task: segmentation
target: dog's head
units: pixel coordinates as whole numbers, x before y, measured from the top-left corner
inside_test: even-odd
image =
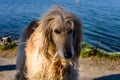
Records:
[[[81,33],[82,33],[81,28],[81,23],[79,19],[74,15],[68,12],[66,12],[61,8],[58,7],[53,9],[45,15],[41,20],[41,22],[44,29],[45,27],[44,32],[46,37],[47,35],[47,42],[52,42],[54,45],[56,49],[56,50],[61,58],[67,59],[71,59],[75,57],[79,57],[80,53],[80,49]]]

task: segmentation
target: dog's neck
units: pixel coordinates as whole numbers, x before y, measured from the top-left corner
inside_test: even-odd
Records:
[[[45,71],[48,73],[45,73],[47,79],[45,80],[52,80],[50,79],[59,80],[78,80],[78,72],[79,74],[78,65],[78,61],[75,61],[71,59],[70,60],[66,60],[62,58],[59,57],[57,53],[54,49],[54,47],[50,46],[49,47],[50,50],[48,50],[47,54],[52,55],[48,57],[51,57],[49,58],[45,56],[47,60],[48,62],[49,60],[49,65],[45,66],[49,68]],[[45,64],[44,62],[43,64]],[[55,54],[52,54],[53,53]]]
[[[54,59],[48,60],[47,60],[49,64],[45,66],[47,67],[44,67],[48,69],[44,69],[45,71],[45,72],[41,74],[42,73],[38,74],[39,76],[44,74],[44,77],[42,77],[38,78],[42,80],[42,78],[46,80],[78,80],[78,75],[79,71],[78,68],[75,63],[74,64],[71,60],[67,61],[57,57],[53,60]],[[44,62],[43,64],[45,64]],[[41,68],[43,68],[42,66]]]
[[[66,61],[62,59],[56,57],[53,61],[53,59],[49,60],[47,58],[46,59],[44,55],[44,58],[42,54],[41,57],[40,57],[42,61],[38,62],[40,61],[37,62],[41,63],[36,65],[39,65],[38,70],[37,67],[35,68],[37,72],[33,74],[34,71],[29,72],[32,73],[27,75],[28,79],[29,80],[78,80],[78,75],[79,71],[77,66],[73,63],[69,61]],[[35,65],[32,66],[35,67]]]

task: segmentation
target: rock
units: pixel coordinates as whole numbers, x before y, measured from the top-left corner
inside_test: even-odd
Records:
[[[9,44],[15,42],[13,43],[17,43],[17,40],[12,39],[11,36],[3,36],[5,37],[1,37],[0,40],[0,45]]]

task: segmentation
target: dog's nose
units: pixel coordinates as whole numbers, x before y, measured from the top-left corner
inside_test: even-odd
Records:
[[[69,50],[70,51],[66,51],[66,53],[64,55],[65,59],[69,59],[73,57],[71,56],[73,56],[71,51]]]

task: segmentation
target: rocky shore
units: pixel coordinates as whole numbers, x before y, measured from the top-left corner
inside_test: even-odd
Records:
[[[13,43],[18,43],[18,40],[16,40],[12,38],[10,37],[12,36],[7,35],[6,36],[0,37],[0,45],[8,44]]]

